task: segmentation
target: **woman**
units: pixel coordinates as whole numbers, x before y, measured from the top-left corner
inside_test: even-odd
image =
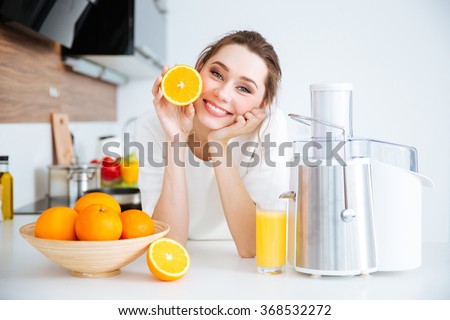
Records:
[[[143,210],[152,215],[154,219],[166,222],[171,226],[170,237],[184,244],[189,239],[233,239],[240,257],[255,257],[255,233],[256,203],[270,195],[278,195],[287,190],[287,174],[285,162],[280,161],[277,146],[286,140],[285,119],[279,110],[270,106],[275,98],[281,77],[281,71],[277,55],[272,47],[259,33],[251,31],[238,31],[229,34],[207,48],[200,54],[196,66],[203,80],[203,90],[198,100],[186,107],[177,107],[169,104],[164,98],[160,87],[162,75],[154,82],[153,91],[155,112],[147,112],[137,121],[136,134],[138,142],[147,147],[144,167],[140,167],[139,184],[142,198]],[[272,148],[263,148],[263,140],[269,137]],[[164,167],[154,163],[165,163]]]

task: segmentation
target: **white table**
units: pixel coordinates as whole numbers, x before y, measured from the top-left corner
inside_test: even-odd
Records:
[[[173,282],[161,282],[155,279],[148,270],[144,255],[121,270],[121,274],[108,278],[87,279],[70,276],[69,271],[55,264],[36,250],[21,237],[18,230],[22,225],[36,221],[38,215],[16,215],[13,221],[0,221],[0,299],[118,299],[122,300],[159,299],[227,300],[254,299],[296,300],[303,299],[325,300],[344,299],[450,299],[450,243],[423,244],[423,267],[411,271],[397,272],[378,272],[368,277],[323,277],[316,279],[296,272],[289,265],[284,275],[261,275],[256,272],[254,259],[242,259],[237,255],[233,241],[192,241],[188,243],[187,248],[191,256],[191,268],[185,277]]]

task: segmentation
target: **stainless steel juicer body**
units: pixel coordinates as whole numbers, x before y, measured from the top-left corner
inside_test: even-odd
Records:
[[[288,259],[297,271],[317,275],[351,275],[366,274],[376,271],[377,266],[374,230],[370,159],[366,158],[352,157],[351,151],[354,149],[348,139],[346,127],[322,120],[291,114],[292,119],[307,125],[317,123],[342,132],[342,137],[333,138],[332,133],[323,139],[315,138],[305,141],[294,141],[294,161],[297,165],[292,167],[290,177],[290,191],[280,197],[290,198],[288,209]]]
[[[346,170],[347,190],[344,190],[344,168],[341,164],[315,166],[299,165],[291,169],[291,180],[290,184],[291,192],[286,195],[289,199],[288,214],[289,242],[289,262],[294,266],[296,271],[317,275],[354,275],[370,273],[376,271],[376,257],[374,233],[370,165],[366,159],[360,159],[347,164]],[[345,210],[346,206],[352,210]]]

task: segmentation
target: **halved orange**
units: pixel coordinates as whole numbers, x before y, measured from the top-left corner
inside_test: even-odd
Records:
[[[192,103],[198,99],[201,93],[203,84],[201,76],[196,69],[187,65],[179,64],[181,65],[176,65],[171,68],[164,74],[161,85],[164,97],[172,104],[178,106],[186,106]]]
[[[147,263],[150,271],[157,279],[165,281],[171,281],[179,279],[186,274],[190,266],[190,257],[183,245],[172,239],[168,238],[161,238],[151,243],[147,252]]]

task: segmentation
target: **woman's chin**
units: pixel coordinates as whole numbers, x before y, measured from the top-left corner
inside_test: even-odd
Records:
[[[211,130],[216,130],[221,129],[230,125],[231,125],[230,120],[231,119],[226,119],[218,117],[204,116],[199,115],[198,119],[201,124],[207,128]]]

